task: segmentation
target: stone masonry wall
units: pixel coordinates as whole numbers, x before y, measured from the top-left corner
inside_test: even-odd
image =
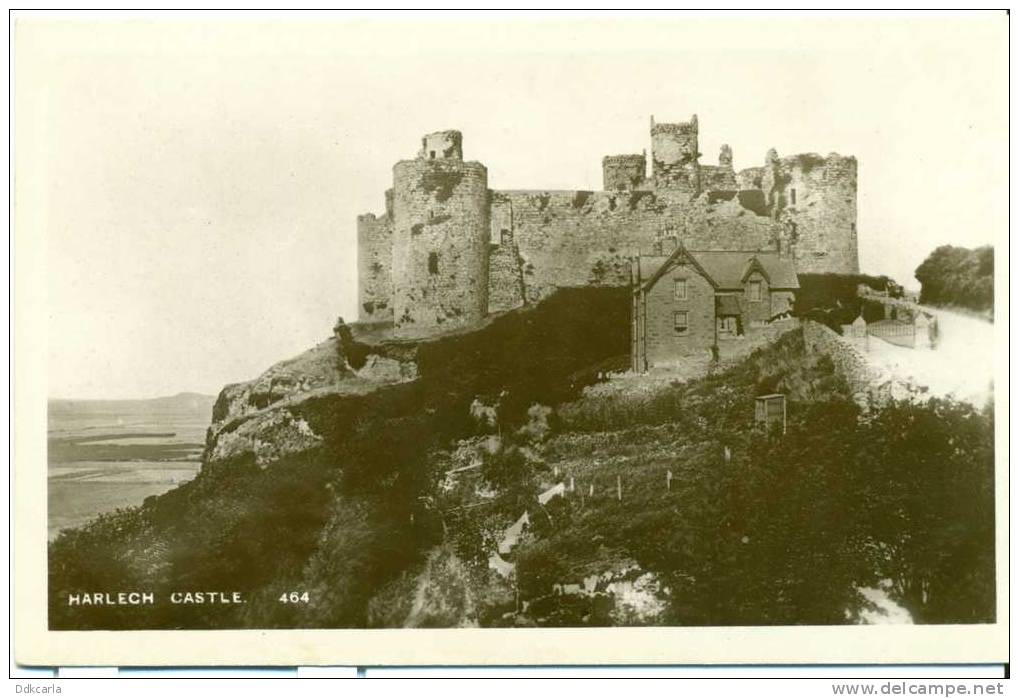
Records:
[[[715,307],[714,287],[692,266],[679,265],[662,276],[647,293],[646,306],[646,349],[649,366],[661,365],[686,356],[696,355],[710,356],[710,348],[715,342]],[[675,331],[675,311],[684,311],[688,313],[688,332],[681,336]],[[675,278],[684,278],[687,282],[687,300],[675,300]]]
[[[808,353],[828,355],[832,360],[837,372],[847,380],[854,395],[861,398],[871,393],[877,377],[875,371],[868,365],[864,356],[858,348],[826,326],[814,321],[805,321],[802,326],[805,346]]]
[[[389,321],[393,318],[392,295],[392,230],[391,219],[386,215],[377,218],[374,214],[365,214],[357,218],[358,250],[358,321],[368,323]]]
[[[680,192],[493,191],[493,210],[507,206],[512,214],[500,213],[500,219],[513,225],[506,238],[514,245],[527,302],[532,304],[563,286],[621,286],[630,284],[629,258],[654,252],[656,243],[667,235],[677,237],[690,250],[750,249],[755,250],[775,250],[782,229],[770,218],[758,215],[742,206],[738,198],[709,204],[707,195],[694,199]],[[515,274],[499,274],[507,282],[517,283]],[[502,292],[492,286],[490,293]]]
[[[857,196],[857,159],[832,153],[825,157],[811,153],[780,158],[770,150],[765,166],[741,171],[737,176],[738,185],[742,188],[757,186],[763,189],[773,216],[786,227],[790,241],[790,247],[797,270],[802,273],[858,273]]]
[[[489,257],[489,276],[488,313],[496,313],[514,309],[523,306],[526,301],[526,293],[522,273],[522,265],[516,245],[511,242],[498,246],[493,245]]]
[[[700,165],[700,176],[701,186],[703,191],[731,191],[737,189],[736,177],[734,172],[731,167]]]
[[[646,175],[646,156],[642,154],[630,154],[626,155],[605,156],[602,162],[603,172],[603,188],[607,191],[632,190],[641,187],[644,183]]]

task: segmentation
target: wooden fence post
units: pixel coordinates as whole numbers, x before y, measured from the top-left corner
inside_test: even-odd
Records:
[[[617,500],[620,501],[622,500],[621,483],[621,476],[617,474]]]

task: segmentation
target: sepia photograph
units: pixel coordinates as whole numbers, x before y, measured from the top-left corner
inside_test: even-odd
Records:
[[[321,663],[323,650],[358,663],[618,663],[1007,660],[1007,453],[1008,15],[1004,12],[967,15],[538,16],[234,16],[25,18],[13,24],[14,470],[15,635],[21,662],[216,663]],[[279,650],[263,631],[326,631]],[[228,648],[205,631],[232,631],[256,644]]]

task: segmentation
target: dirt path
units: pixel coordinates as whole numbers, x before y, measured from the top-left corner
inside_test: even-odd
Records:
[[[942,397],[950,397],[982,407],[993,395],[996,326],[983,320],[941,309],[926,308],[938,318],[939,340],[936,349],[915,349],[893,345],[874,337],[870,338],[867,358],[871,365],[889,379],[927,388],[927,394]]]

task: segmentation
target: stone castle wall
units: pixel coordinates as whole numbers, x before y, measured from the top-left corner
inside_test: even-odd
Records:
[[[558,287],[581,286],[621,286],[630,284],[630,258],[638,254],[651,254],[662,237],[676,237],[690,249],[705,250],[745,249],[776,249],[782,228],[772,220],[743,207],[737,198],[709,204],[707,195],[695,198],[679,192],[502,191],[492,193],[492,246],[508,247],[505,259],[516,259],[519,269],[494,270],[490,278],[490,297],[504,297],[523,286],[522,302],[533,303],[553,293]]]
[[[389,215],[377,217],[373,214],[366,214],[358,217],[357,222],[358,246],[358,277],[359,317],[362,322],[384,322],[393,320],[392,293],[392,265],[393,255],[392,232],[392,222]]]

